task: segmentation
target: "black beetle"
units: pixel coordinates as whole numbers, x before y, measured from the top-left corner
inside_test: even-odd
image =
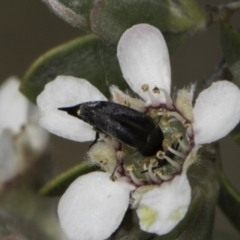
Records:
[[[162,131],[158,125],[154,121],[151,117],[128,107],[111,102],[103,101],[94,101],[92,102],[87,102],[70,107],[57,108],[60,110],[66,111],[69,114],[80,119],[89,124],[92,125],[97,132],[101,132],[114,137],[120,141],[136,149],[144,156],[151,156],[155,155],[158,150],[163,150],[162,143],[164,137]]]

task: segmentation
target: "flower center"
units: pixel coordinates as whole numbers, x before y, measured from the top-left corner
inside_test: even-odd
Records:
[[[189,130],[191,127],[190,123],[176,111],[172,103],[170,107],[166,105],[158,108],[154,107],[149,107],[146,114],[152,118],[157,126],[158,124],[163,133],[164,137],[162,144],[162,150],[157,151],[155,155],[149,157],[145,157],[138,151],[125,144],[120,142],[114,138],[106,135],[101,135],[101,141],[97,142],[89,151],[88,156],[91,161],[100,165],[104,171],[112,173],[112,179],[125,177],[130,182],[137,186],[153,184],[160,184],[161,182],[170,180],[177,174],[181,173],[182,165],[193,145],[193,140],[189,135]]]

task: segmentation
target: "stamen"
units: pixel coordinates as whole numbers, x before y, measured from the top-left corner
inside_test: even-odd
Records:
[[[163,152],[162,151],[158,151],[156,155],[157,158],[161,160],[166,159],[168,163],[172,165],[177,171],[180,171],[181,169],[181,165],[178,163],[174,161]]]
[[[160,90],[163,92],[166,100],[166,107],[169,109],[173,109],[173,107],[172,100],[170,96],[167,92],[166,90],[161,88]]]
[[[190,124],[187,126],[186,133],[187,138],[188,137],[191,137],[193,134],[192,128]]]
[[[168,151],[172,152],[172,153],[181,158],[185,159],[187,157],[185,155],[177,151],[170,147],[166,148],[168,149]]]
[[[154,159],[156,158],[152,159],[151,158],[150,163],[148,167],[148,172],[150,177],[153,181],[157,183],[161,183],[161,179],[158,178],[153,171],[153,167],[156,166],[157,166],[158,163],[156,159]]]
[[[147,182],[150,183],[152,182],[148,171],[147,163],[145,161],[143,164],[143,171],[146,177]]]
[[[182,149],[187,152],[188,150],[189,152],[190,147],[189,145],[185,143],[182,139],[183,139],[181,134],[179,133],[174,133],[172,136],[173,141],[177,141]]]
[[[153,171],[151,175],[150,175],[152,180],[156,183],[160,184],[162,181],[162,179],[154,172]]]
[[[128,172],[133,182],[137,185],[143,185],[143,182],[142,182],[135,176],[133,172],[134,168],[134,165],[130,165],[126,167],[126,169]]]
[[[158,111],[158,116],[163,116],[164,112],[160,111],[159,113]]]
[[[168,162],[169,163],[178,171],[182,170],[181,169],[181,165],[178,163],[174,161],[170,158],[167,156],[165,156],[165,158]]]
[[[157,158],[161,160],[163,160],[165,156],[165,153],[162,151],[158,151],[156,155]]]
[[[169,126],[168,115],[167,117],[167,112],[164,112],[162,117],[160,119],[160,124],[164,127]]]
[[[172,116],[179,120],[181,122],[185,122],[185,119],[178,113],[174,111],[168,111],[169,116]]]
[[[179,139],[178,138],[178,142],[181,148],[185,151],[189,151],[190,147],[186,144],[185,144],[183,140]]]
[[[167,181],[173,178],[173,176],[171,175],[163,175],[161,171],[162,170],[158,170],[154,172],[156,173],[154,174],[157,174],[163,181]]]
[[[178,121],[179,120],[175,118],[171,118],[173,119],[168,120],[169,123]]]
[[[143,92],[146,92],[149,96],[151,103],[152,106],[158,106],[159,104],[159,102],[155,97],[152,92],[152,91],[149,90],[149,85],[147,84],[143,84],[142,87]]]

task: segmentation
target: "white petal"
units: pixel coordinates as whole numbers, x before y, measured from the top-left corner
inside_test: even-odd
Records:
[[[134,189],[134,187],[125,182],[110,180],[110,174],[99,172],[94,172],[80,177],[72,183],[60,200],[58,208],[58,212],[61,226],[69,240],[103,240],[109,237],[119,226],[129,205],[129,197],[130,191]]]
[[[81,142],[86,141],[91,141],[95,139],[95,132],[90,125],[76,118],[69,115],[65,112],[58,110],[58,108],[63,107],[67,107],[79,104],[83,102],[94,101],[105,101],[107,100],[103,94],[86,80],[68,76],[58,76],[55,80],[51,82],[46,85],[44,91],[39,95],[37,99],[37,103],[40,108],[41,112],[40,125],[52,133],[65,138]]]
[[[14,148],[12,137],[12,136],[9,130],[4,130],[0,135],[0,183],[2,183],[9,180],[15,176],[18,173],[19,169],[19,159]]]
[[[176,176],[172,181],[162,183],[162,185],[151,190],[144,194],[140,202],[139,208],[137,209],[137,213],[140,220],[140,226],[142,230],[160,235],[166,234],[172,230],[184,217],[188,209],[191,199],[191,190],[186,174],[182,173],[180,176]]]
[[[49,133],[44,129],[39,126],[39,124],[35,123],[27,124],[24,130],[24,132],[26,135],[26,143],[27,143],[29,148],[36,154],[41,154],[48,148],[49,144]]]
[[[138,24],[127,30],[122,36],[118,44],[117,52],[118,59],[125,79],[131,88],[143,98],[147,103],[152,102],[152,99],[150,98],[148,93],[144,92],[141,88],[143,84],[149,84],[149,90],[152,90],[155,86],[166,90],[169,95],[170,91],[171,79],[171,74],[169,56],[167,46],[163,37],[160,31],[156,28],[150,25],[146,24]],[[165,102],[165,98],[163,94],[154,94],[161,103]]]
[[[0,92],[0,128],[3,129],[11,129],[14,133],[18,133],[23,125],[25,124],[27,120],[28,102],[26,98],[19,92],[19,87],[20,83],[18,79],[14,77],[11,77],[5,81],[1,87]]]
[[[195,143],[198,144],[210,143],[210,142],[218,140],[226,135],[236,126],[240,119],[240,91],[238,87],[232,83],[227,81],[219,81],[214,83],[207,89],[201,92],[197,99],[193,112],[194,112],[194,119],[193,128],[195,136]]]

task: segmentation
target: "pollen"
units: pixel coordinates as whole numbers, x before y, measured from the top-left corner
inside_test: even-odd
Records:
[[[192,85],[190,88],[186,89],[182,89],[178,91],[175,103],[176,108],[177,108],[184,117],[190,121],[193,121],[193,109],[192,102],[193,94],[195,86],[196,85]]]
[[[95,164],[97,164],[104,170],[111,173],[112,172],[113,172],[117,164],[117,161],[115,149],[110,145],[107,144],[103,142],[98,142],[94,145],[93,145],[91,149],[89,150],[88,155],[89,160]]]
[[[152,208],[149,206],[144,205],[140,205],[137,211],[138,213],[138,215],[141,220],[141,224],[145,225],[146,228],[148,228],[157,220],[158,216],[158,215],[157,211]]]

